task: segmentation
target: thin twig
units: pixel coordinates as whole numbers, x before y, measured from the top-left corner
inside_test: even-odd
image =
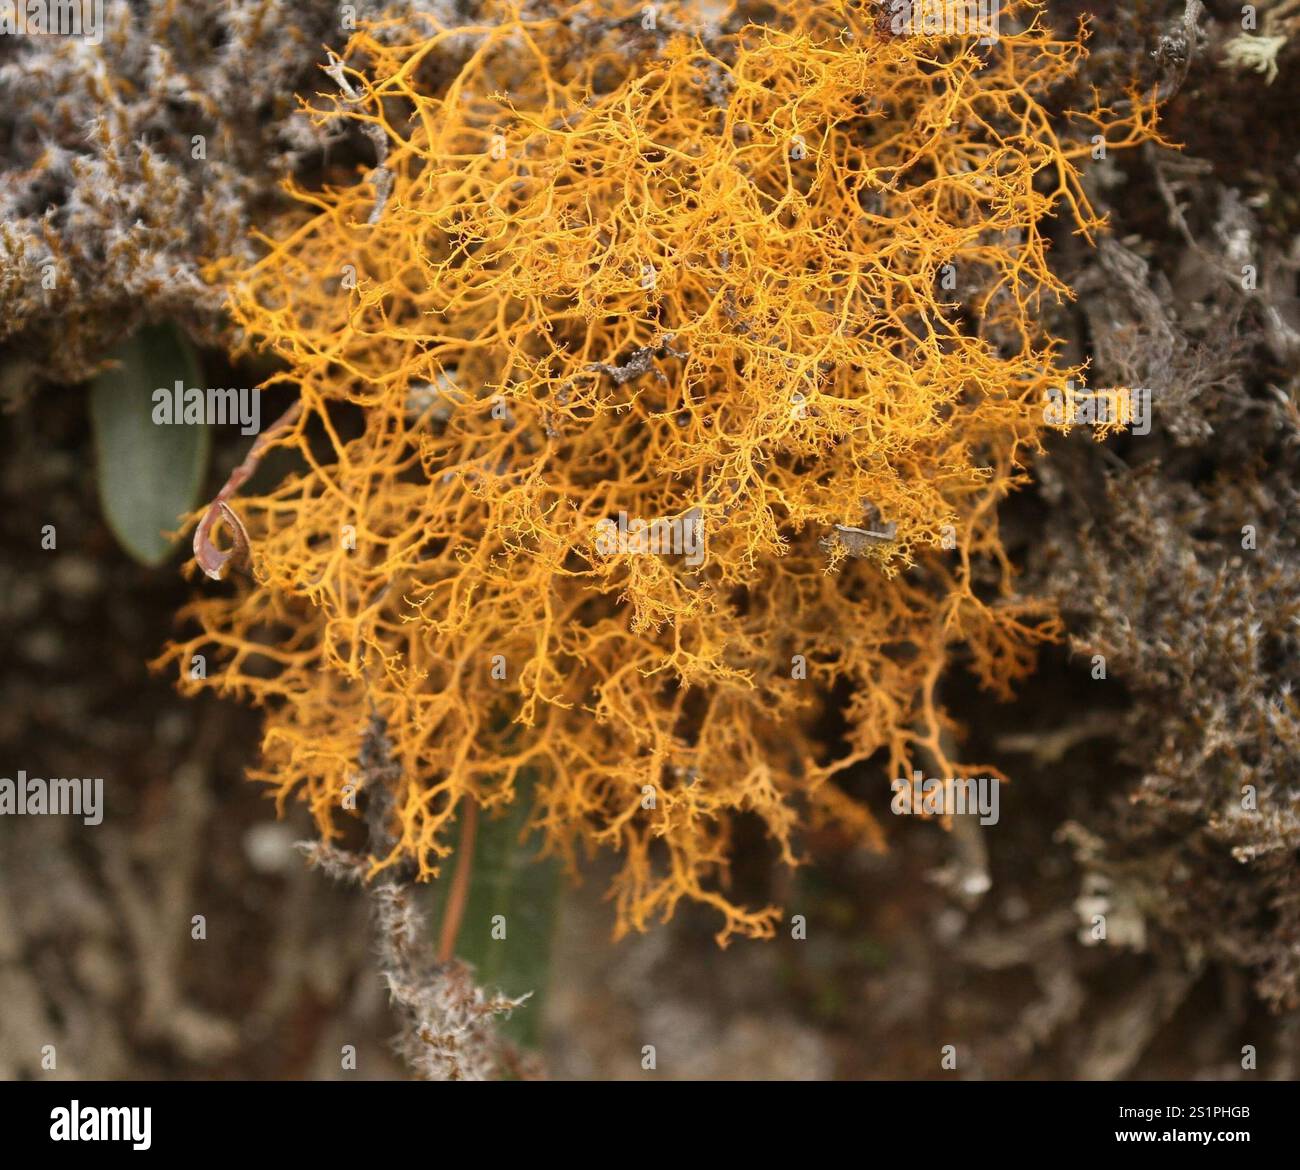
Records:
[[[467,796],[462,831],[457,853],[456,866],[441,929],[439,943],[439,961],[445,963],[454,958],[456,943],[468,896],[478,817],[477,803],[472,798]]]
[[[249,543],[246,530],[238,516],[226,502],[252,476],[273,439],[296,422],[302,410],[301,399],[292,405],[275,423],[257,438],[243,461],[234,469],[208,509],[195,532],[193,548],[196,561],[205,574],[215,580],[222,580],[233,557],[238,565],[244,563],[248,554]],[[230,550],[219,550],[211,540],[212,529],[219,519],[231,529],[233,542]]]

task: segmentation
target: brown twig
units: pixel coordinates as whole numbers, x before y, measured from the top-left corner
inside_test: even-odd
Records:
[[[302,401],[297,401],[269,428],[257,438],[243,461],[234,469],[206,512],[195,532],[193,548],[196,561],[205,574],[216,581],[224,578],[230,560],[234,559],[237,565],[245,563],[248,555],[249,543],[247,533],[242,522],[227,502],[255,471],[272,440],[280,433],[294,424],[301,413]],[[219,519],[231,529],[233,543],[229,550],[218,549],[211,539],[212,530]]]
[[[440,962],[448,962],[455,956],[455,947],[468,896],[478,816],[477,804],[472,797],[466,797],[462,831],[456,858],[456,866],[440,932],[438,957]]]

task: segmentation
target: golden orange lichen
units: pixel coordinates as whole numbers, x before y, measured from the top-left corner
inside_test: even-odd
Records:
[[[1082,41],[1056,39],[1034,21],[988,48],[971,38],[891,37],[872,5],[778,1],[757,26],[735,10],[691,32],[689,5],[647,29],[641,2],[521,6],[491,0],[480,23],[405,39],[393,25],[362,29],[331,71],[340,91],[316,102],[317,117],[362,123],[379,156],[351,185],[292,191],[302,211],[277,228],[253,269],[229,275],[236,323],[282,358],[302,409],[270,444],[296,452],[304,468],[265,494],[231,501],[247,529],[253,580],[186,609],[198,632],[168,649],[169,662],[215,655],[222,668],[185,684],[250,698],[267,712],[259,779],[308,802],[325,838],[338,835],[371,711],[385,719],[397,765],[389,849],[373,859],[375,871],[408,859],[428,878],[454,846],[453,824],[468,799],[491,811],[529,774],[536,826],[572,862],[579,842],[616,851],[623,865],[614,883],[619,929],[641,928],[686,897],[716,907],[728,935],[770,936],[779,911],[738,905],[726,892],[731,832],[738,814],[759,817],[786,863],[796,863],[796,827],[829,819],[879,846],[878,824],[836,779],[864,762],[899,777],[924,753],[941,775],[976,774],[944,753],[952,725],[935,693],[949,662],[965,660],[986,684],[1005,692],[1059,627],[1049,608],[1017,596],[996,513],[1040,444],[1044,390],[1081,371],[1056,369],[1056,344],[1038,325],[1042,302],[1068,293],[1047,266],[1043,219],[1062,210],[1086,233],[1097,226],[1072,162],[1087,146],[1064,146],[1038,98],[1076,68]],[[705,560],[598,548],[598,523],[616,515],[701,523]],[[836,690],[846,731],[839,751],[816,734]],[[1111,145],[1150,133],[1150,110],[1136,100]],[[1079,143],[1110,113],[1094,110]]]

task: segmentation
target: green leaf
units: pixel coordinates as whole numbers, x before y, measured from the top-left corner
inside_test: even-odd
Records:
[[[494,819],[480,809],[475,837],[469,893],[455,948],[456,956],[476,967],[476,983],[489,992],[498,990],[514,998],[530,992],[534,994],[501,1025],[502,1032],[524,1047],[538,1047],[560,891],[560,865],[555,859],[539,860],[540,835],[532,832],[521,838],[532,808],[531,784],[520,782],[512,804]],[[440,921],[456,862],[455,854],[447,862],[435,887]],[[498,936],[504,927],[505,938],[493,937],[495,926]]]
[[[158,388],[170,390],[178,379],[188,388],[202,386],[201,371],[191,344],[174,326],[145,326],[111,355],[116,364],[94,378],[90,388],[90,407],[96,452],[99,495],[106,520],[123,548],[141,563],[154,568],[165,561],[177,543],[163,534],[178,527],[181,516],[195,507],[205,477],[210,449],[210,433],[207,425],[164,425],[153,422],[153,394]]]

